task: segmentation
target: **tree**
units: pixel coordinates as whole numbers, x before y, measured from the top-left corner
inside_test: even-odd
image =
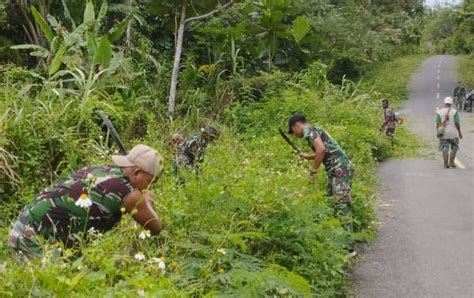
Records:
[[[168,104],[168,116],[172,119],[175,111],[176,95],[180,63],[183,45],[184,35],[187,23],[204,19],[213,15],[233,4],[234,0],[230,0],[224,4],[222,4],[218,1],[200,0],[202,1],[176,0],[172,1],[156,0],[152,0],[150,5],[149,12],[162,15],[170,14],[174,16],[175,20],[179,17],[179,23],[178,27],[174,26],[175,42],[175,52],[170,86],[170,90]]]

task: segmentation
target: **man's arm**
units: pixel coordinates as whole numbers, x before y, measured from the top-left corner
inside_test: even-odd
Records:
[[[308,160],[313,160],[315,158],[315,154],[313,153],[308,154],[306,153],[300,153],[300,157],[303,159]]]
[[[158,216],[153,208],[153,198],[150,192],[143,194],[139,190],[135,190],[128,195],[127,195],[123,201],[123,206],[128,212],[132,213],[132,217],[140,224],[146,229],[149,230],[152,235],[156,235],[160,233],[161,229],[161,223]]]
[[[326,150],[325,146],[320,137],[313,139],[313,145],[315,149],[315,152],[312,165],[311,172],[316,172],[319,168],[325,156],[325,150]]]
[[[440,128],[439,127],[441,123],[441,117],[439,113],[437,113],[436,116],[436,128]]]
[[[455,126],[458,132],[460,140],[461,138],[462,140],[463,136],[461,132],[460,124],[460,120],[458,112],[456,112],[454,116],[454,120]]]

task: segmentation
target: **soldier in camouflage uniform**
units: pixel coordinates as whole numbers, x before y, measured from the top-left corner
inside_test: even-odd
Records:
[[[28,205],[24,207],[9,234],[9,244],[13,250],[29,259],[43,256],[43,249],[40,238],[48,242],[60,241],[67,247],[73,246],[80,234],[92,229],[102,233],[109,230],[120,221],[122,214],[134,210],[133,218],[152,234],[159,234],[161,227],[160,221],[153,208],[153,198],[150,192],[143,192],[161,175],[163,164],[161,156],[153,149],[145,145],[136,145],[127,156],[111,156],[115,165],[104,165],[90,166],[73,173],[64,179],[60,179],[44,190]]]
[[[205,153],[205,150],[210,142],[218,138],[219,134],[218,130],[214,127],[209,125],[201,129],[201,132],[191,134],[185,139],[179,134],[173,134],[173,140],[176,145],[176,155],[173,164],[174,171],[177,176],[179,169],[183,168],[198,171],[197,164],[203,162]]]
[[[300,115],[292,115],[289,120],[289,134],[294,134],[300,138],[305,138],[312,149],[314,154],[301,154],[301,159],[311,160],[312,164],[309,173],[309,177],[310,181],[314,181],[317,171],[322,163],[324,164],[326,173],[328,178],[327,189],[327,195],[334,197],[334,206],[336,211],[347,215],[351,215],[351,191],[354,168],[348,156],[340,146],[326,131],[321,128],[308,124],[304,116]]]

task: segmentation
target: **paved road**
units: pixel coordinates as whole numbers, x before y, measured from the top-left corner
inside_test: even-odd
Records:
[[[474,297],[474,115],[461,112],[461,126],[464,136],[458,158],[464,169],[443,169],[441,157],[437,152],[435,160],[393,160],[382,163],[379,169],[379,176],[382,182],[379,192],[380,202],[378,210],[381,226],[377,239],[360,256],[353,276],[355,297]],[[455,57],[451,56],[435,56],[426,60],[419,71],[412,76],[409,100],[406,105],[406,113],[412,129],[431,143],[434,148],[436,144],[434,124],[434,115],[436,107],[442,107],[442,99],[453,92],[457,78]]]

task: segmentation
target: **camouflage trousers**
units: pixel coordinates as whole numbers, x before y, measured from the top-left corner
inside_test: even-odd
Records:
[[[327,195],[333,197],[336,204],[344,204],[351,203],[351,196],[350,194],[352,186],[352,182],[354,171],[351,161],[333,168],[327,172],[328,177],[327,190]]]
[[[33,226],[29,223],[28,218],[28,211],[22,210],[18,218],[10,231],[8,238],[9,245],[16,253],[29,259],[40,258],[43,256],[43,250],[39,242],[38,236]]]
[[[192,168],[192,163],[189,157],[185,155],[177,155],[174,160],[172,165],[173,169],[173,173],[175,176],[179,175],[180,168],[181,169],[188,169],[188,170]]]
[[[352,218],[351,190],[352,186],[352,181],[354,173],[354,168],[350,161],[347,163],[339,166],[328,172],[327,195],[333,197],[333,207],[336,215],[341,221],[345,230],[351,232],[353,231]]]

